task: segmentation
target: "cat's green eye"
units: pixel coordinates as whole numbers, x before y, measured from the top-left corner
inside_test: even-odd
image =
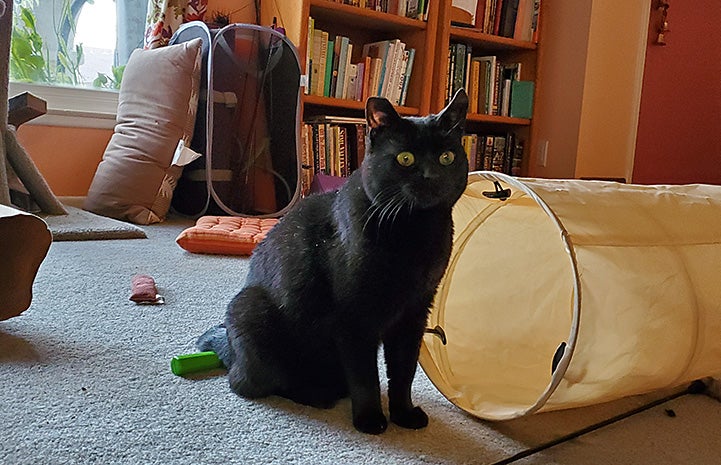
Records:
[[[409,152],[405,151],[398,154],[396,158],[397,162],[402,166],[407,167],[413,165],[415,161],[415,158],[413,154]]]
[[[440,163],[445,166],[452,164],[455,158],[455,154],[451,151],[444,151],[439,158]]]

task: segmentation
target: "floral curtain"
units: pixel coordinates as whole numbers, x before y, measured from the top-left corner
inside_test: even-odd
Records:
[[[206,13],[208,0],[149,0],[148,9],[148,18],[144,44],[144,49],[149,49],[156,48],[167,45],[171,37],[180,25],[186,22],[197,20],[203,20]]]

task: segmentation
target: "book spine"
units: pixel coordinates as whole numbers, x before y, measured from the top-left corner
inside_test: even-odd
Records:
[[[327,58],[327,52],[329,36],[328,32],[324,31],[320,31],[320,58],[318,64],[318,77],[316,90],[316,94],[320,96],[325,95],[325,90]]]
[[[303,123],[301,127],[301,171],[301,195],[304,196],[308,194],[310,186],[309,177],[312,172],[312,163],[310,160],[310,152],[311,150],[308,139],[309,124]]]
[[[315,29],[313,35],[313,42],[312,57],[310,85],[311,89],[310,94],[315,95],[319,95],[319,80],[321,79],[320,75],[321,57],[321,51],[322,31],[318,29]]]
[[[326,141],[326,124],[318,124],[318,158],[319,162],[318,164],[319,172],[325,174],[329,174],[327,170],[327,164]]]
[[[506,136],[506,141],[504,149],[503,164],[503,173],[511,175],[511,169],[513,153],[513,149],[515,142],[515,133],[509,132]]]
[[[506,140],[505,136],[495,136],[494,139],[492,161],[492,171],[503,172],[504,166],[504,160]]]
[[[517,139],[514,145],[512,160],[511,169],[511,175],[516,176],[520,176],[522,172],[522,168],[524,145],[524,140]]]
[[[344,126],[338,126],[338,149],[339,163],[340,167],[339,174],[344,177],[349,176],[348,159],[347,132],[347,128]]]
[[[409,51],[408,60],[406,66],[406,70],[404,75],[402,92],[401,94],[400,105],[405,106],[408,89],[409,83],[412,75],[413,67],[415,56],[415,49],[411,48]]]
[[[341,98],[347,99],[350,85],[350,81],[352,70],[351,60],[353,45],[349,43],[347,47],[346,56],[346,61],[344,67],[345,70],[344,75],[343,87],[342,91]]]
[[[453,86],[451,94],[449,97],[452,98],[459,89],[463,86],[465,69],[466,49],[466,45],[462,43],[457,43],[456,46],[455,68],[453,82]]]
[[[485,139],[484,151],[483,162],[483,169],[489,171],[493,169],[493,154],[494,140],[494,136],[486,136]]]
[[[369,91],[370,81],[372,73],[371,66],[371,57],[365,55],[364,60],[364,67],[363,80],[361,94],[361,101],[366,101],[369,96]]]
[[[495,69],[493,70],[494,78],[493,96],[492,103],[492,115],[499,115],[500,109],[499,105],[500,101],[501,89],[502,84],[501,81],[501,62],[496,61],[495,65]]]
[[[308,24],[306,51],[305,73],[306,75],[306,86],[304,91],[306,94],[310,94],[311,83],[312,57],[313,44],[314,26],[314,18],[309,17]]]
[[[326,50],[326,61],[323,94],[326,98],[330,96],[330,92],[332,80],[333,62],[334,40],[328,40]]]
[[[358,65],[354,64],[349,64],[348,70],[346,74],[347,76],[347,85],[344,94],[344,98],[354,100],[356,100],[356,89],[357,85],[356,82],[358,74]]]
[[[347,61],[349,39],[346,37],[342,37],[339,58],[338,73],[336,87],[334,97],[339,99],[342,98],[345,80],[346,63]]]
[[[383,80],[379,94],[381,96],[387,98],[389,97],[390,84],[395,68],[395,54],[398,46],[399,40],[394,40],[390,42],[383,64],[384,71]]]
[[[470,105],[469,112],[475,114],[479,113],[479,109],[478,105],[479,101],[480,70],[480,61],[472,58],[471,63],[471,80],[468,94]]]
[[[329,93],[329,97],[335,97],[335,93],[337,88],[338,70],[339,63],[340,59],[340,52],[342,41],[342,36],[336,36],[334,40],[333,60],[332,69],[332,76],[331,80]]]
[[[313,166],[313,170],[314,174],[320,172],[320,153],[319,130],[319,124],[311,124],[312,134],[312,150]]]
[[[358,170],[361,166],[365,156],[365,148],[366,144],[365,137],[365,132],[366,128],[365,124],[356,124],[355,127],[356,144],[355,151],[355,162],[351,167]]]
[[[536,43],[538,42],[538,34],[541,17],[540,19],[541,0],[534,0],[532,19],[531,21],[532,41]]]

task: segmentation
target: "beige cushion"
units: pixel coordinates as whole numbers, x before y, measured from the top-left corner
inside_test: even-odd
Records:
[[[83,208],[94,213],[139,224],[148,224],[162,221],[168,211],[172,194],[182,170],[181,166],[170,165],[180,140],[189,147],[195,122],[202,60],[200,38],[185,43],[149,50],[138,49],[133,52],[125,69],[120,91],[116,127],[93,179]]]

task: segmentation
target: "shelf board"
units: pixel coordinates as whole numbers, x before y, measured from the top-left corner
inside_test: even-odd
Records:
[[[478,122],[500,124],[523,126],[528,126],[532,123],[530,119],[501,116],[482,114],[472,113],[468,113],[466,120],[473,122]]]
[[[351,110],[356,110],[365,111],[365,102],[346,99],[341,99],[311,95],[303,95],[303,101],[304,105],[310,105],[322,107]],[[418,115],[419,111],[419,108],[400,106],[394,106],[397,112],[402,115]]]
[[[362,28],[381,31],[418,30],[422,30],[426,29],[426,22],[401,16],[334,2],[330,0],[310,0],[310,15],[315,19],[327,22],[348,24],[354,29]]]
[[[450,41],[456,40],[469,42],[482,45],[490,50],[534,50],[538,47],[536,43],[529,41],[523,41],[505,37],[484,33],[474,28],[450,26]]]

